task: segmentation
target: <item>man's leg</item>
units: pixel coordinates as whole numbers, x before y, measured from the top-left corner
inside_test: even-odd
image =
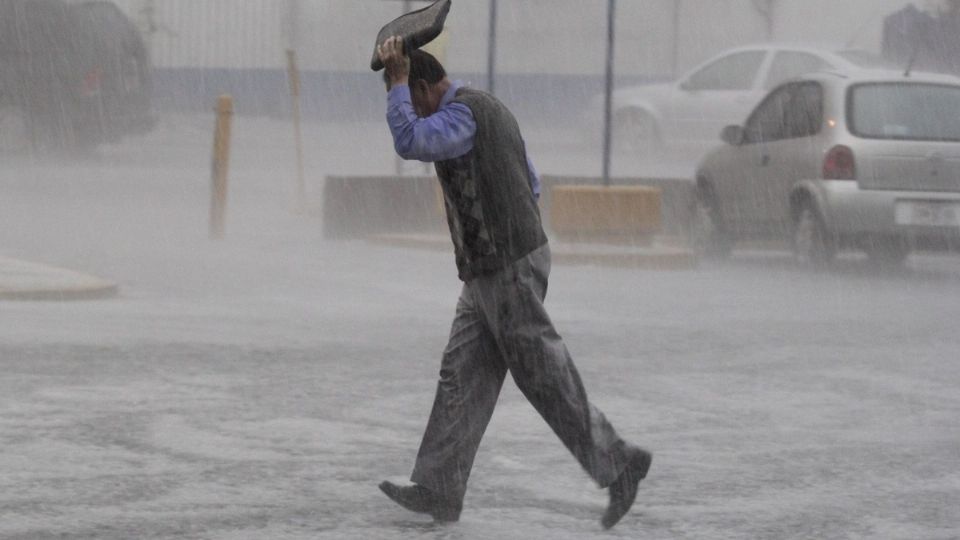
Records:
[[[632,458],[631,450],[600,411],[589,402],[578,372],[561,338],[556,331],[542,303],[546,290],[550,267],[549,246],[544,246],[497,274],[479,278],[468,284],[492,332],[511,373],[519,388],[592,478],[602,487],[608,487],[620,476]]]
[[[505,376],[506,368],[493,338],[465,288],[458,303],[448,345],[444,351],[435,401],[410,480],[429,489],[441,499],[453,505],[458,515],[477,449],[494,410]]]

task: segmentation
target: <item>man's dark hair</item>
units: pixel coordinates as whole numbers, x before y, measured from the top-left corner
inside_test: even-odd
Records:
[[[412,51],[408,54],[410,61],[410,67],[409,80],[411,84],[420,79],[425,80],[428,84],[433,85],[443,80],[447,75],[441,63],[431,54],[418,49]],[[385,82],[389,85],[389,79],[385,70],[383,76]]]
[[[416,81],[422,79],[431,85],[435,84],[443,80],[446,76],[445,70],[438,60],[431,54],[418,49],[413,51],[409,54],[410,60],[410,73],[409,77],[411,81]]]

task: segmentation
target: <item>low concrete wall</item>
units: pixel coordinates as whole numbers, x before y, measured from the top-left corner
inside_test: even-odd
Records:
[[[694,183],[693,179],[677,178],[657,178],[620,177],[611,179],[611,186],[645,186],[658,188],[661,192],[661,216],[662,234],[669,236],[683,236],[688,225],[690,213],[694,200]],[[548,209],[552,207],[552,188],[556,186],[578,185],[583,186],[597,186],[602,185],[602,179],[598,177],[543,175],[541,180],[544,187],[541,202],[541,209]],[[545,226],[553,230],[550,221],[549,211],[542,211]]]
[[[549,212],[552,230],[562,240],[574,242],[589,242],[647,244],[652,243],[654,236],[662,230],[661,205],[661,189],[644,186],[606,186],[556,185],[551,188],[552,200]]]
[[[363,177],[341,176],[328,176],[324,181],[322,214],[324,237],[331,239],[347,239],[362,238],[372,234],[395,233],[441,233],[447,230],[446,219],[437,201],[437,179],[432,176],[375,176]]]
[[[377,234],[448,234],[446,220],[442,206],[438,201],[438,183],[434,176],[330,176],[325,179],[323,191],[322,214],[324,237],[332,239],[346,239],[361,238]],[[661,233],[668,236],[682,236],[685,232],[693,199],[693,181],[688,179],[631,178],[613,178],[612,186],[645,186],[658,188],[661,193]],[[543,175],[541,179],[543,187],[540,206],[545,228],[553,232],[550,214],[553,201],[553,188],[557,186],[599,186],[603,182],[597,177]]]

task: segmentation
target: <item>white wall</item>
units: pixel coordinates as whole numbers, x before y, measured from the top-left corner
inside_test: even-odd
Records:
[[[395,0],[114,0],[144,27],[152,20],[153,31],[149,39],[158,67],[283,68],[285,50],[295,39],[303,69],[367,71],[375,35],[383,24],[402,13],[403,2]],[[753,0],[618,0],[617,10],[616,72],[625,75],[670,75],[675,65],[684,70],[727,47],[766,40],[768,22],[756,11]],[[498,50],[497,65],[499,73],[602,74],[604,67],[607,0],[499,0]],[[883,17],[908,3],[904,0],[773,0],[776,9],[772,25],[775,40],[844,43],[877,50]],[[454,0],[447,24],[450,34],[446,65],[451,72],[486,72],[489,0]],[[675,11],[680,21],[678,35],[674,27]],[[679,47],[674,50],[674,38],[679,37]],[[921,0],[919,6],[935,0]]]
[[[290,25],[288,0],[112,0],[144,30],[155,64],[159,67],[243,68],[272,68],[282,66]]]
[[[777,16],[774,25],[776,35],[781,39],[789,41],[805,41],[837,43],[841,45],[849,44],[856,48],[862,48],[874,51],[878,50],[881,39],[883,18],[908,4],[906,0],[848,0],[844,1],[832,0],[817,0],[785,1],[781,0],[778,5]],[[923,7],[924,0],[914,3],[919,7]],[[810,17],[811,13],[819,14],[815,17]]]

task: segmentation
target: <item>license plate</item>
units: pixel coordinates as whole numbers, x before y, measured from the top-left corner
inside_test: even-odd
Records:
[[[960,203],[928,201],[897,201],[895,208],[895,214],[896,224],[901,225],[936,227],[960,227]]]

